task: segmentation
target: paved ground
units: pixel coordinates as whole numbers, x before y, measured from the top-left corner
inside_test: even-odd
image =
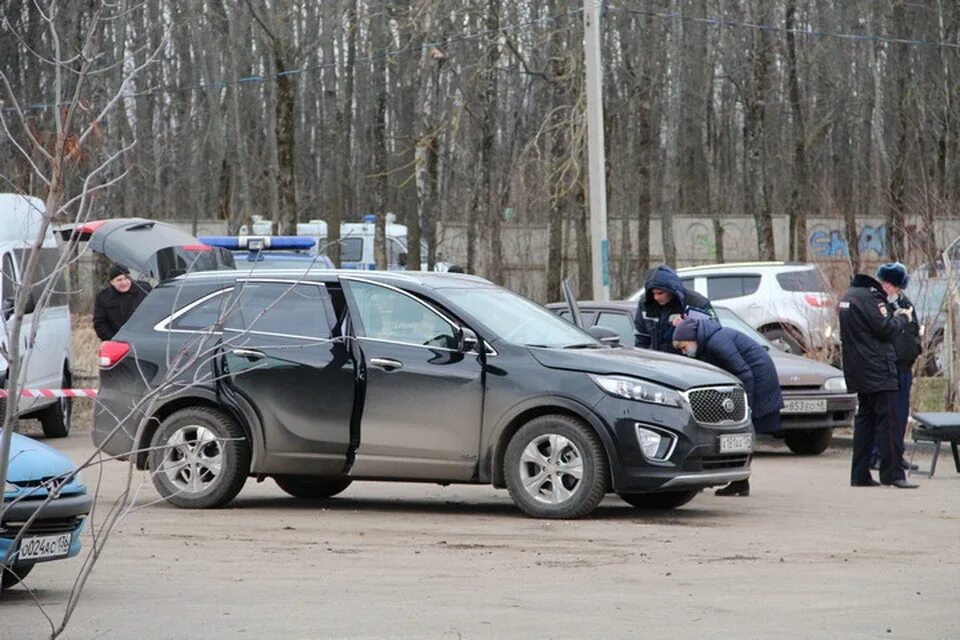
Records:
[[[686,507],[668,514],[641,513],[610,497],[590,521],[550,522],[527,519],[512,507],[507,494],[488,488],[398,484],[357,484],[326,505],[302,503],[287,497],[270,482],[249,484],[229,509],[193,513],[155,503],[130,514],[113,537],[91,579],[65,637],[73,639],[368,638],[857,638],[957,639],[960,635],[957,604],[960,593],[960,480],[947,457],[934,480],[922,479],[919,491],[849,488],[847,450],[832,450],[819,458],[798,458],[772,448],[755,459],[754,495],[744,500],[702,495]],[[27,592],[19,587],[8,591],[0,605],[0,639],[46,638],[48,626]],[[29,583],[52,617],[60,616],[79,559],[37,567]],[[100,513],[120,491],[124,466],[117,462],[104,468]],[[87,434],[54,443],[77,460],[90,448]],[[152,487],[145,487],[142,502],[156,499]]]

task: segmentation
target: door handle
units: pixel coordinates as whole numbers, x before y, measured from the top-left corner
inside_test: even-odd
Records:
[[[244,358],[250,361],[256,361],[264,358],[265,354],[259,351],[254,350],[242,349],[234,349],[231,351],[232,355]]]
[[[400,361],[388,358],[374,357],[370,359],[370,364],[383,370],[389,372],[400,369],[404,366]]]

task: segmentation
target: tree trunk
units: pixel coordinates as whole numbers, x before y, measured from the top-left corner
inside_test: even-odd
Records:
[[[766,169],[765,136],[766,108],[770,60],[772,52],[772,43],[768,31],[762,31],[754,35],[752,52],[753,62],[751,90],[745,105],[744,144],[746,173],[745,177],[748,206],[754,217],[757,231],[758,255],[759,260],[775,260],[775,252],[772,217]],[[756,0],[757,20],[763,25],[770,21],[767,0]]]
[[[807,261],[807,218],[809,210],[809,174],[807,166],[806,129],[801,100],[801,95],[794,30],[796,26],[796,2],[792,0],[787,3],[785,25],[787,49],[787,70],[790,102],[793,119],[794,147],[794,180],[788,207],[789,231],[789,254],[791,259],[803,262]]]

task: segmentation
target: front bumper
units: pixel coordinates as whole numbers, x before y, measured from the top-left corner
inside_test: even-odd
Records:
[[[71,534],[68,553],[54,557],[31,559],[28,564],[58,560],[75,556],[81,551],[81,533],[92,505],[92,497],[86,494],[78,494],[56,498],[45,505],[41,514],[32,522],[27,530],[22,532],[22,527],[37,510],[43,499],[30,499],[22,500],[6,506],[0,526],[0,563],[15,567],[19,564],[15,552],[11,555],[12,563],[7,559],[7,555],[19,535],[21,540],[34,536],[47,536],[61,534]]]
[[[720,427],[699,425],[687,410],[618,399],[608,396],[595,407],[600,416],[617,416],[607,422],[616,450],[616,459],[611,470],[614,491],[625,493],[636,493],[705,488],[749,478],[752,450],[729,453],[720,451],[721,436],[752,434],[754,429],[749,421],[736,425]],[[637,426],[666,432],[677,439],[669,457],[661,461],[649,459],[643,454],[637,434]]]

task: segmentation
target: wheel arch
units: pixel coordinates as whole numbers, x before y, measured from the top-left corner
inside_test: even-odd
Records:
[[[137,446],[137,469],[146,469],[148,449],[154,434],[164,420],[177,411],[193,407],[205,407],[223,411],[236,420],[250,443],[251,461],[251,469],[262,454],[263,441],[259,418],[254,410],[248,406],[236,407],[221,401],[212,390],[194,389],[191,393],[177,396],[167,401],[153,413],[146,425]]]
[[[484,464],[481,469],[481,480],[490,482],[497,488],[505,488],[504,460],[508,443],[514,434],[529,421],[545,415],[562,415],[574,418],[588,425],[599,438],[603,446],[610,469],[610,482],[616,484],[614,479],[619,469],[617,452],[611,433],[598,416],[585,406],[575,401],[560,397],[536,398],[515,407],[501,420],[487,450]]]

